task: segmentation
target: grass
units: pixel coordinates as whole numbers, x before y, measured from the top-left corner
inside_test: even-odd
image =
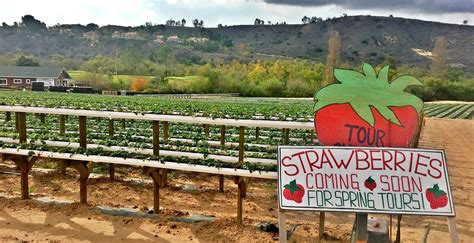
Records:
[[[134,78],[143,78],[149,81],[150,80],[154,78],[153,76],[149,76],[133,75],[115,75],[114,78],[114,80],[116,80],[120,79],[131,82]],[[90,72],[79,70],[75,70],[71,71],[68,71],[68,73],[74,81],[80,79],[81,75],[87,74],[91,73]]]

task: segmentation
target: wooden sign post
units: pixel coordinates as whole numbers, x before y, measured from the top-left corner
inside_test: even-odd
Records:
[[[321,180],[318,185],[306,184],[306,186],[316,186],[322,195],[315,194],[303,184],[298,184],[295,180],[285,181],[285,177],[279,177],[280,185],[280,209],[316,210],[322,212],[320,216],[320,231],[324,230],[324,211],[334,211],[327,204],[336,197],[341,199],[337,211],[356,212],[356,241],[361,242],[367,242],[367,213],[380,213],[384,212],[401,215],[407,213],[421,214],[417,211],[406,211],[405,203],[411,204],[405,200],[408,196],[414,200],[411,195],[401,193],[411,192],[414,186],[421,186],[422,178],[414,177],[418,169],[409,167],[409,171],[397,171],[392,175],[392,168],[399,169],[400,152],[393,154],[394,158],[389,158],[381,156],[389,154],[388,150],[366,150],[372,147],[386,147],[409,148],[416,147],[421,128],[423,101],[414,95],[405,91],[406,87],[416,85],[423,85],[417,79],[411,76],[401,76],[389,81],[389,66],[384,66],[378,72],[370,65],[364,62],[361,72],[353,70],[341,69],[334,69],[334,75],[337,82],[324,87],[315,94],[314,115],[315,128],[319,142],[326,146],[337,146],[346,151],[359,151],[355,149],[360,145],[362,151],[369,151],[368,157],[357,157],[366,155],[355,152],[356,157],[348,160],[343,158],[330,161],[336,157],[332,151],[335,147],[328,147],[330,153],[312,151],[299,155],[301,169],[295,164],[291,166],[293,170],[299,169],[298,173],[289,176],[295,176],[299,173],[303,173],[307,184],[312,182],[314,176],[316,181]],[[433,178],[427,178],[420,190],[430,190],[429,197],[433,194],[435,200],[444,200],[448,188],[432,185],[428,187],[429,182],[436,182]],[[361,184],[373,191],[379,185],[387,185],[393,187],[385,187],[374,195],[387,198],[368,199],[368,194],[358,195],[363,192]],[[304,203],[304,196],[308,207],[287,207],[283,199],[300,198],[295,203]],[[342,188],[343,192],[330,190],[341,190],[340,184],[324,184],[328,179],[337,181],[341,183],[354,183],[357,188]],[[367,205],[358,205],[351,200],[355,192],[357,196],[365,197],[365,203],[376,203],[367,209]],[[380,171],[397,178],[399,185],[410,186],[410,188],[393,188],[395,184],[391,177],[377,176]],[[288,161],[279,149],[279,167],[283,169]],[[340,170],[343,162],[351,163],[343,166],[352,166],[353,172]],[[320,169],[324,168],[321,175],[311,174],[307,170]],[[316,198],[323,199],[324,205],[310,203]],[[349,181],[338,181],[341,175],[351,177]],[[400,208],[390,208],[389,204],[401,203]],[[424,202],[429,199],[419,195],[418,203]],[[425,165],[420,161],[410,162],[421,166]],[[348,200],[352,203],[349,207],[342,203]],[[451,210],[449,216],[454,216],[454,210],[451,204]],[[304,155],[309,165],[303,166]],[[384,151],[378,158],[375,151]],[[389,161],[395,159],[394,165],[389,166]],[[437,214],[430,211],[425,213],[431,215]],[[405,195],[400,198],[396,202],[396,196]],[[285,234],[284,230],[280,230],[280,234]],[[450,186],[447,180],[444,185]],[[280,170],[279,176],[284,176]],[[368,164],[362,166],[363,161]],[[330,176],[321,178],[316,176]],[[367,169],[361,170],[366,165]],[[279,214],[284,216],[284,211]],[[409,179],[413,181],[401,181]],[[317,166],[318,160],[321,165]]]

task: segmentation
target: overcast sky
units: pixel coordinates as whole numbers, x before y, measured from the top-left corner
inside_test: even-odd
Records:
[[[177,20],[187,19],[187,26],[191,26],[192,19],[203,19],[205,27],[215,27],[220,23],[226,25],[253,24],[256,17],[267,21],[295,24],[301,23],[301,18],[305,15],[325,18],[330,17],[340,16],[344,13],[351,15],[394,16],[457,24],[461,24],[466,19],[470,25],[474,25],[474,0],[76,0],[72,1],[64,0],[15,0],[13,1],[2,1],[1,8],[0,22],[11,24],[15,21],[21,22],[21,16],[29,14],[51,26],[58,23],[65,24],[82,24],[95,23],[101,26],[111,24],[129,26],[135,26],[151,22],[155,24],[163,24],[170,18]]]

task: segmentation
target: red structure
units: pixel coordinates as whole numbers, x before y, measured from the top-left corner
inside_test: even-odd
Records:
[[[33,82],[40,82],[44,83],[44,86],[68,86],[68,82],[71,78],[65,69],[60,67],[47,67],[25,66],[0,66],[0,89],[31,89]]]

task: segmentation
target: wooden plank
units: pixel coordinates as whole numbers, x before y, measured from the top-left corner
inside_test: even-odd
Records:
[[[286,214],[284,211],[280,210],[278,212],[279,231],[279,242],[286,243],[287,241],[287,235],[286,218]]]
[[[160,149],[160,156],[181,157],[187,157],[191,159],[206,159],[206,158],[218,160],[222,162],[229,163],[239,163],[238,157],[221,155],[210,154],[204,155],[203,153],[175,151],[165,150]],[[153,155],[153,149],[132,148],[128,147],[120,146],[108,146],[88,143],[86,148],[95,148],[100,147],[107,151],[119,151],[123,150],[129,152],[143,154]],[[58,141],[36,141],[32,143],[39,145],[44,144],[52,146],[61,147],[79,148],[80,147],[79,143]],[[270,165],[276,165],[278,162],[274,159],[267,159],[247,157],[245,160],[250,163],[258,163]],[[8,143],[19,143],[16,139],[0,137],[0,141]]]
[[[121,119],[144,120],[150,120],[187,123],[196,124],[223,125],[241,127],[239,126],[249,127],[282,128],[296,129],[313,130],[314,128],[314,123],[310,122],[281,121],[261,120],[235,119],[186,116],[169,115],[147,114],[138,114],[130,112],[97,111],[91,110],[78,110],[74,109],[52,108],[34,107],[12,106],[0,106],[0,112],[7,112],[5,111],[16,112],[41,113],[59,115],[61,114],[68,115],[94,117],[102,117],[110,119]]]
[[[160,125],[159,121],[153,121],[152,127],[153,126],[152,130],[153,141],[152,139],[153,147],[153,155],[158,156],[159,156],[159,140],[160,142],[159,136],[160,130],[159,132]]]
[[[65,134],[65,115],[59,115],[59,130],[60,134]]]
[[[256,130],[255,133],[256,131],[255,135],[257,141],[259,139],[260,129],[259,127],[256,127]]]
[[[98,163],[110,163],[137,166],[146,166],[156,168],[161,168],[173,170],[212,174],[219,174],[231,176],[249,177],[253,178],[272,179],[277,179],[277,172],[254,171],[252,172],[244,169],[224,168],[219,168],[202,165],[192,165],[181,163],[143,159],[123,158],[104,156],[88,155],[65,153],[42,151],[36,151],[23,149],[9,148],[0,148],[0,153],[15,155],[28,155],[33,152],[35,156],[43,158],[51,158],[78,161],[90,161]]]
[[[401,223],[402,215],[397,215],[397,232],[395,241],[396,243],[400,243],[401,241]]]
[[[449,231],[451,239],[451,242],[455,243],[459,243],[460,242],[457,230],[455,217],[447,217]]]
[[[79,116],[79,141],[80,147],[85,148],[87,147],[87,117],[85,116]]]

